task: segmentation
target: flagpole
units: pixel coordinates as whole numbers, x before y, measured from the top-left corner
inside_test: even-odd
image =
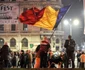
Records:
[[[51,40],[52,36],[53,36],[56,29],[57,28],[55,28],[52,33],[52,34],[49,39]]]
[[[76,0],[74,3],[68,4],[71,5],[65,14],[67,14],[68,10],[69,11],[73,4],[75,4],[75,6],[78,0]],[[55,27],[54,29],[51,36],[50,35],[50,40],[54,34],[54,33],[56,29]],[[65,15],[61,18],[61,22],[62,20],[65,16]]]
[[[52,35],[50,36],[50,40],[54,34],[54,33],[57,28],[54,28]],[[69,11],[72,5],[71,5],[65,14]],[[61,22],[62,20],[65,16],[65,15],[61,18]],[[58,25],[60,23],[59,21]]]

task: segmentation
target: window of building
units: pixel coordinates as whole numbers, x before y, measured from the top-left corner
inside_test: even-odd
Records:
[[[11,26],[11,31],[15,31],[16,30],[16,26],[17,25],[13,24]]]
[[[56,39],[56,43],[59,43],[59,39]]]
[[[13,37],[10,41],[10,45],[11,47],[15,47],[16,45],[16,41]]]
[[[23,24],[23,31],[27,31],[28,29],[27,24]]]
[[[59,49],[59,46],[56,46],[56,51],[60,50]]]
[[[28,40],[25,38],[23,38],[22,41],[22,47],[28,47]]]
[[[1,24],[0,27],[0,32],[4,31],[4,24]]]
[[[27,31],[28,27],[27,29],[27,24],[23,24],[23,31]],[[27,8],[23,8],[23,12],[27,10]]]
[[[0,46],[1,48],[4,44],[4,39],[2,38],[0,38]]]

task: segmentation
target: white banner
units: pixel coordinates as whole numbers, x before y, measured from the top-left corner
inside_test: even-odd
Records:
[[[84,35],[85,33],[85,0],[83,0],[83,4],[84,12]]]
[[[4,24],[7,23],[5,24],[11,23],[9,24],[14,24],[18,23],[19,9],[19,4],[17,3],[0,3],[0,24]]]

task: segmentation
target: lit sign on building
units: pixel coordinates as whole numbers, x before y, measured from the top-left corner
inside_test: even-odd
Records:
[[[8,23],[12,23],[10,24],[14,23],[13,24],[18,23],[19,10],[19,6],[18,3],[0,3],[0,24]]]

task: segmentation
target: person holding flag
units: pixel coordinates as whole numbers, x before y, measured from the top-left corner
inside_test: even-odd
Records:
[[[60,22],[63,17],[67,12],[71,5],[67,5],[69,6],[66,6],[57,10],[57,11],[50,6],[44,7],[44,8],[40,10],[35,7],[31,8],[20,14],[19,18],[20,22],[26,24],[35,26],[43,28],[50,30],[54,30],[55,31]],[[34,68],[38,68],[47,67],[43,65],[47,65],[44,63],[46,61],[42,61],[44,60],[42,59],[46,57],[47,59],[47,54],[48,48],[49,50],[50,44],[46,41],[48,39],[44,38],[45,40],[40,42],[42,43],[41,44],[37,46],[39,47],[36,53],[36,56]],[[41,57],[44,55],[46,55],[45,57]],[[48,45],[49,47],[47,47]]]
[[[47,59],[47,53],[50,48],[49,39],[48,41],[47,37],[44,37],[44,40],[41,41],[40,45],[38,45],[38,49],[36,53],[36,56],[34,68],[46,68],[47,66],[47,62],[48,64]]]

